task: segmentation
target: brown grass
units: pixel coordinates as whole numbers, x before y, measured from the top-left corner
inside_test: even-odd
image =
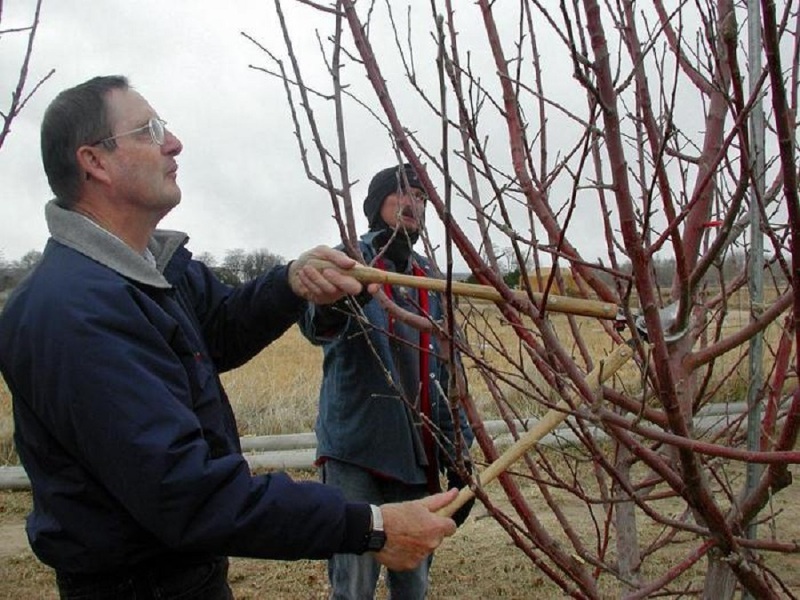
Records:
[[[238,369],[222,374],[221,378],[234,408],[241,435],[266,435],[304,432],[313,430],[321,373],[322,349],[308,343],[302,336],[298,328],[295,326],[251,361]]]
[[[242,435],[265,435],[313,431],[321,373],[322,350],[308,343],[295,326],[251,361],[240,368],[222,374],[222,379],[234,409]],[[469,326],[463,330],[478,360],[497,366],[507,379],[496,378],[511,404],[524,416],[536,415],[547,410],[537,400],[542,396],[532,390],[544,389],[545,394],[552,396],[545,388],[542,378],[531,365],[515,334],[492,304],[478,303],[468,306]],[[4,381],[0,377],[0,464],[17,464],[12,442],[13,428],[10,394]],[[499,413],[473,360],[466,358],[465,362],[471,393],[484,419],[497,419]],[[576,323],[594,360],[609,353],[613,346],[597,320],[578,318]],[[742,363],[732,378],[728,376],[718,394],[718,401],[741,400],[747,387],[746,362]],[[577,356],[565,315],[552,314],[551,321],[558,336],[567,349]],[[620,370],[618,378],[627,389],[636,389],[641,375],[632,360]],[[725,333],[729,334],[747,321],[747,313],[734,302],[726,320]],[[728,367],[743,355],[746,345],[727,354],[714,369],[718,379],[726,374]],[[779,334],[779,323],[768,329],[767,339],[774,343]],[[770,367],[772,357],[767,350],[764,359],[765,367]],[[509,359],[522,367],[509,366]]]
[[[235,410],[242,434],[270,434],[311,431],[315,417],[320,376],[321,350],[308,344],[294,327],[247,365],[221,376]],[[437,551],[433,569],[430,598],[558,598],[567,597],[533,565],[511,542],[495,520],[486,517],[486,509],[477,506],[468,522]],[[0,598],[55,598],[52,573],[32,556],[21,533],[23,517],[30,509],[30,494],[23,492],[0,492]],[[324,563],[312,561],[287,562],[232,559],[231,582],[237,598],[326,598],[327,582]],[[542,385],[542,379],[535,375],[515,342],[515,337],[493,306],[478,305],[471,317],[472,329],[465,331],[479,357],[500,366],[505,360],[491,341],[480,345],[478,335],[493,332],[512,358],[525,364],[523,376],[507,368],[511,382],[525,389]],[[771,507],[776,516],[763,528],[774,527],[781,531],[780,539],[800,539],[800,491],[793,485],[777,496]],[[16,463],[11,442],[13,427],[8,389],[0,379],[0,462]],[[796,555],[767,555],[767,561],[796,592],[800,592],[800,564]],[[496,418],[497,412],[472,361],[467,360],[470,388],[485,419]],[[564,493],[563,508],[581,527],[588,540],[594,538],[593,519],[603,515],[587,513],[587,506]],[[579,322],[593,356],[601,356],[610,350],[606,335],[595,321],[588,320]],[[521,481],[532,509],[552,534],[560,529],[537,492],[527,481]],[[687,552],[689,539],[667,547],[647,568],[662,573]],[[501,385],[523,415],[534,414],[543,409],[523,393],[513,391],[511,383]],[[719,394],[739,400],[747,382],[744,374],[729,378]],[[701,585],[704,561],[682,582],[692,590]],[[643,539],[654,538],[661,528],[643,518],[640,529]],[[553,322],[562,340],[570,340],[564,316],[553,316]],[[635,386],[639,376],[631,365],[621,375],[626,386]],[[507,500],[501,489],[491,487],[491,501],[507,508]],[[613,581],[600,580],[608,598],[620,595]],[[313,472],[292,472],[295,477],[315,477]],[[746,314],[735,312],[730,319],[746,319]],[[725,360],[727,365],[735,359],[732,352]]]
[[[495,520],[488,517],[486,509],[479,504],[464,525],[437,550],[433,564],[429,599],[436,600],[457,598],[467,600],[502,598],[519,599],[540,598],[555,599],[568,597],[516,548]],[[56,598],[52,571],[36,560],[22,538],[22,519],[31,506],[28,492],[0,492],[0,600]],[[325,563],[320,561],[302,561],[292,562],[234,558],[231,562],[230,583],[238,600],[327,598],[328,590]],[[771,507],[773,518],[759,530],[777,528],[782,539],[800,539],[800,490],[793,486],[775,498]],[[685,536],[660,551],[654,560],[648,561],[645,579],[662,573],[682,559],[697,542]],[[567,493],[558,496],[561,508],[585,540],[594,539],[593,519],[587,512],[587,506]],[[764,554],[767,564],[780,574],[794,594],[800,593],[800,571],[797,554]],[[556,520],[531,483],[520,480],[526,499],[542,524],[562,544],[568,546]],[[685,591],[701,589],[706,562],[701,561],[679,581]],[[642,542],[654,539],[662,532],[661,527],[638,514]],[[616,582],[605,576],[599,580],[604,599],[618,598],[620,594]],[[507,499],[497,485],[489,488],[491,501],[506,512],[510,510]],[[661,508],[680,511],[680,504],[674,500],[664,499]],[[313,473],[296,471],[291,474],[298,479],[314,477]],[[592,509],[595,518],[602,518],[602,507],[597,506]],[[382,588],[377,598],[386,598],[386,590]],[[613,541],[609,559],[613,559]],[[586,480],[592,479],[587,471]]]

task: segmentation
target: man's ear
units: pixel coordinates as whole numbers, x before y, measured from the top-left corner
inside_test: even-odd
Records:
[[[102,150],[92,146],[85,145],[78,148],[76,155],[77,161],[79,166],[84,173],[86,179],[93,178],[108,183],[109,181],[109,174],[106,168],[105,156]]]

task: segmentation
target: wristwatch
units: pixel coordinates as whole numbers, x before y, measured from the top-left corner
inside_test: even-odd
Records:
[[[382,513],[380,507],[370,504],[371,514],[371,526],[369,532],[365,535],[366,551],[373,552],[379,552],[384,546],[386,542],[386,535],[384,529]]]

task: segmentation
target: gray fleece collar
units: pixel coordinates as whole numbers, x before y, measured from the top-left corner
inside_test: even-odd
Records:
[[[62,207],[54,199],[45,206],[45,215],[50,234],[53,239],[100,263],[127,278],[157,288],[172,288],[163,275],[164,269],[176,251],[188,241],[188,235],[182,232],[165,230],[155,230],[148,246],[156,261],[155,267],[144,257],[131,248],[114,235],[97,225],[85,216]]]

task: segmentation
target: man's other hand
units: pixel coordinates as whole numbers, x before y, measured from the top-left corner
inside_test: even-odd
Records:
[[[346,272],[357,264],[355,260],[340,251],[324,246],[318,246],[304,253],[290,263],[288,276],[290,285],[295,294],[313,303],[324,305],[333,303],[347,295],[357,296],[364,288],[360,282]],[[310,263],[311,259],[321,259],[329,262],[336,268],[320,268]],[[376,284],[371,284],[368,288],[373,294],[380,287]]]
[[[452,489],[448,491],[433,495],[417,501],[385,504],[380,507],[383,515],[384,527],[387,538],[384,548],[374,555],[377,560],[391,570],[408,570],[416,567],[439,546],[444,538],[453,534],[456,530],[455,522],[450,518],[437,515],[436,511],[450,504],[457,496],[458,490]]]

